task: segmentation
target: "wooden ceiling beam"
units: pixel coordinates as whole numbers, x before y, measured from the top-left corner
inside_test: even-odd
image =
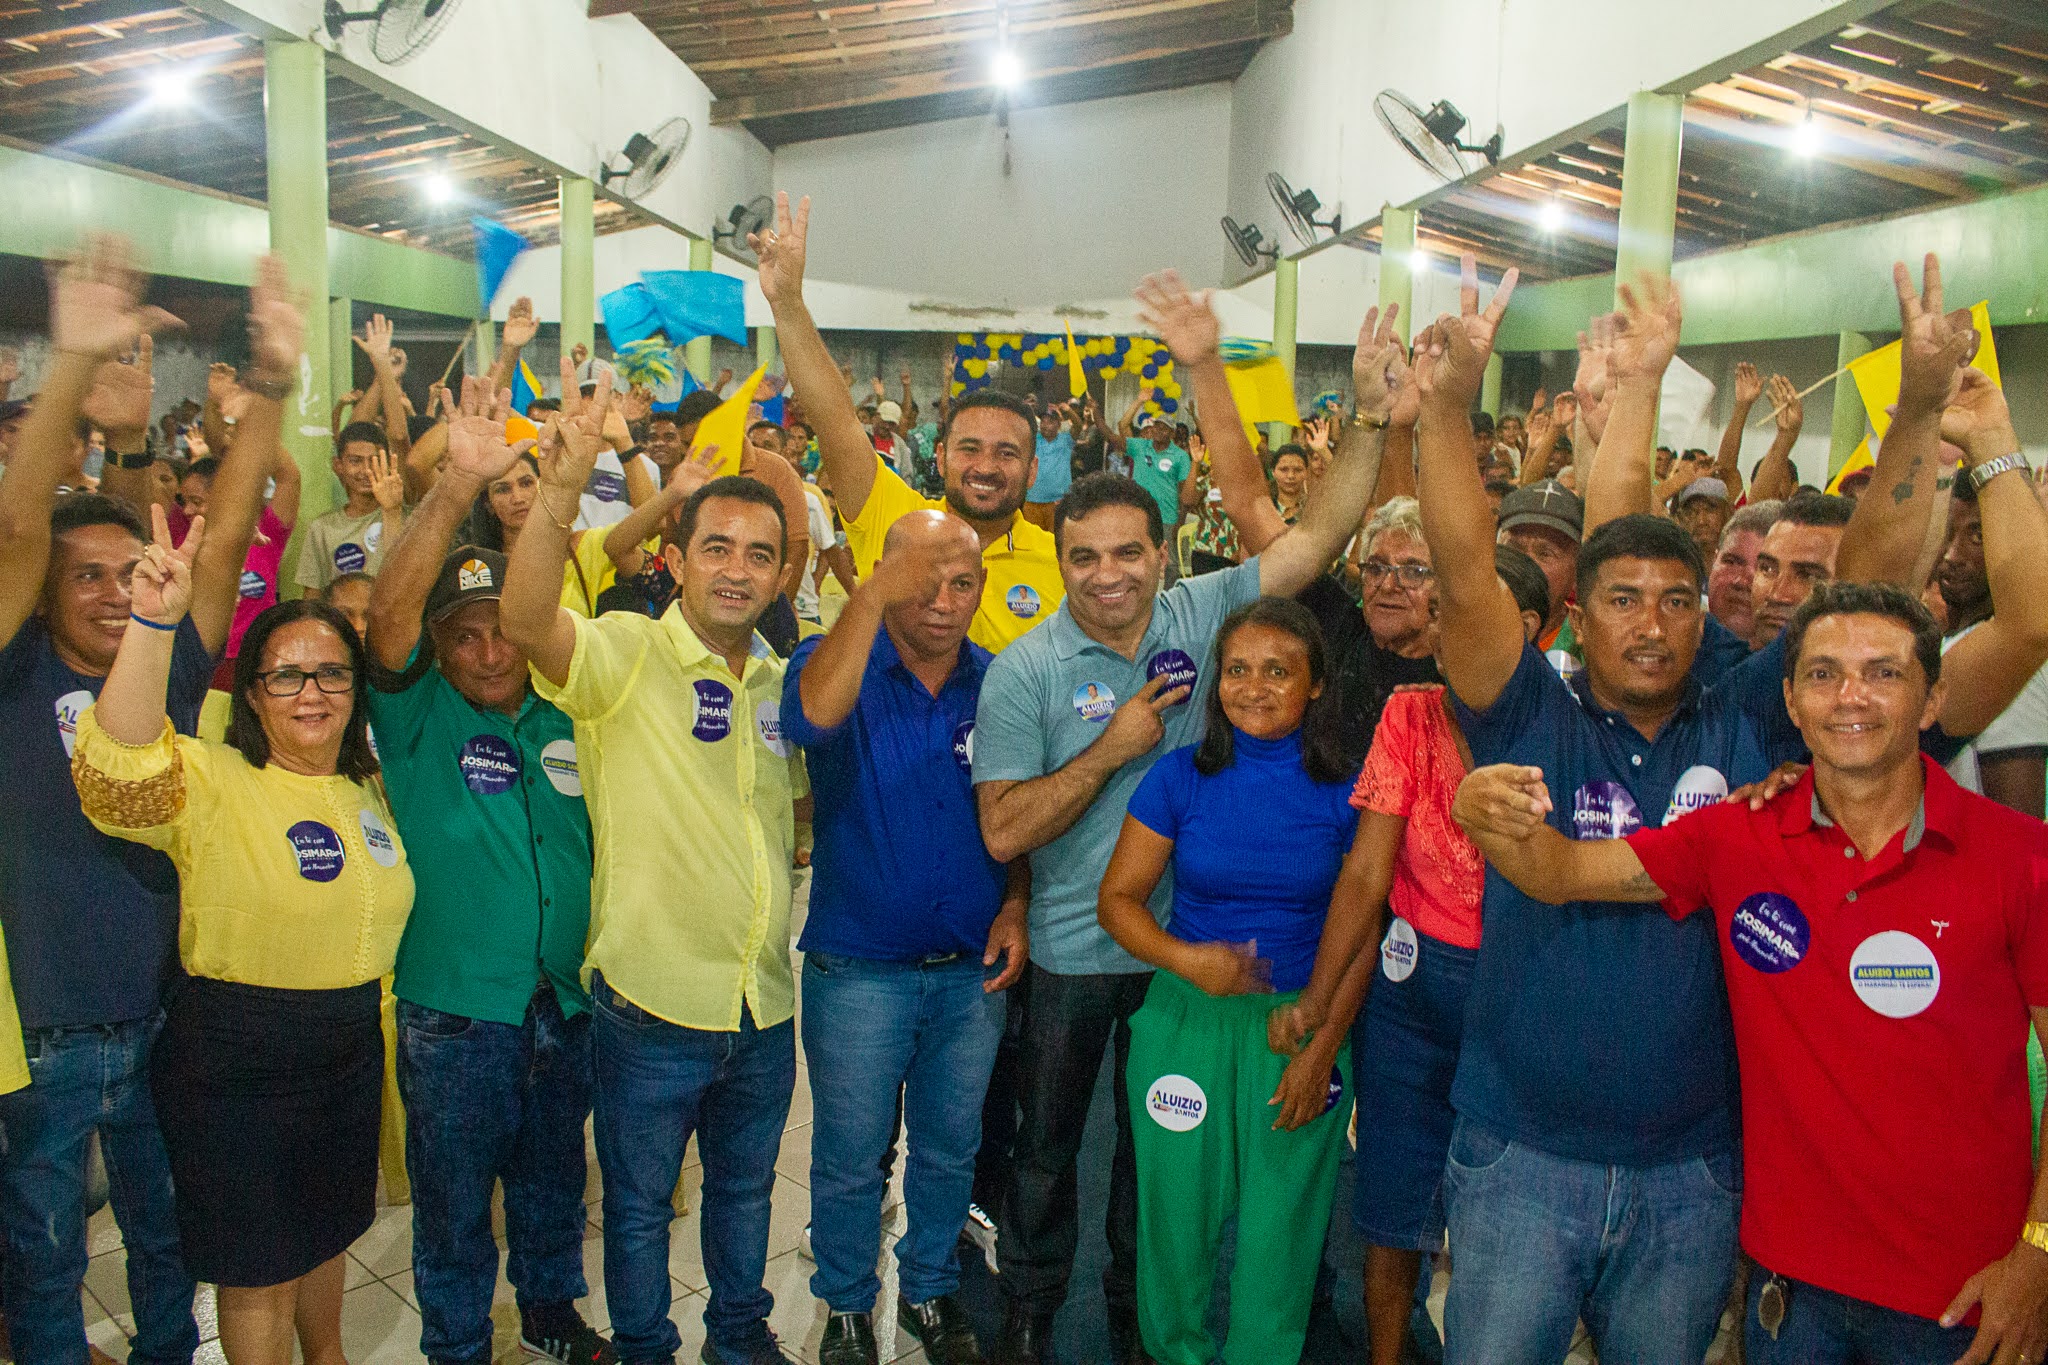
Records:
[[[28,41],[110,24],[179,15],[186,12],[182,5],[165,3],[161,0],[97,0],[61,11],[47,10],[0,21],[0,44]]]
[[[1832,47],[1816,51],[1812,46],[1799,52],[1800,58],[1830,67],[1850,78],[1866,77],[1933,102],[1947,102],[1983,111],[2012,123],[2025,124],[2038,129],[2048,125],[2048,105],[2036,105],[2004,97],[1959,82],[1947,81],[1935,73],[1902,66],[1892,66]]]
[[[20,52],[0,57],[0,81],[17,82],[24,77],[151,55],[190,54],[190,49],[206,47],[229,49],[241,46],[243,34],[207,26],[193,28],[189,37],[159,33],[135,34],[94,44],[57,46],[34,52]]]
[[[2048,83],[2048,63],[1975,39],[1942,31],[1918,22],[1880,14],[1859,20],[1855,27],[1940,55],[1952,56],[2015,77]],[[2001,17],[2009,24],[2014,16],[2008,13]]]
[[[1974,192],[1964,176],[2016,187],[2029,179],[2009,162],[1986,157],[1969,150],[1936,147],[1845,117],[1828,116],[1823,125],[1830,145],[1824,155],[1872,175],[1960,198]],[[1695,90],[1687,103],[1686,120],[1698,123],[1707,132],[1753,143],[1788,127],[1804,115],[1803,106],[1724,83]],[[1770,122],[1767,129],[1736,116],[1747,115]]]
[[[1943,143],[1961,143],[2039,162],[2048,161],[2048,143],[1971,125],[1963,121],[1921,113],[1916,110],[1829,85],[1798,74],[1773,68],[1759,72],[1745,73],[1744,79],[1785,89],[1812,102],[1822,103],[1914,130]]]

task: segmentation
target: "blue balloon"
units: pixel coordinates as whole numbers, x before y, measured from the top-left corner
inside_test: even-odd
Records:
[[[1158,406],[1162,412],[1170,413],[1176,411],[1178,406],[1178,400],[1169,397],[1159,399]]]
[[[1143,368],[1141,372],[1142,377],[1149,380],[1157,377],[1158,371],[1157,365],[1148,363]]]
[[[974,349],[974,354],[977,358],[988,359],[991,353],[988,344],[984,342],[976,345]]]
[[[1036,363],[1036,368],[1040,370],[1050,370],[1054,364],[1054,360],[1049,356],[1039,359]]]
[[[1114,349],[1117,354],[1121,355],[1128,351],[1130,344],[1130,338],[1127,336],[1117,336],[1114,341]]]

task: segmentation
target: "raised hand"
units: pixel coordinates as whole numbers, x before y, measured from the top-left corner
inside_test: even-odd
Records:
[[[573,491],[579,496],[587,483],[603,444],[603,430],[612,403],[609,373],[601,375],[591,399],[579,400],[574,414],[565,406],[562,413],[553,414],[542,431],[536,451],[536,461],[544,482],[554,488]]]
[[[1616,325],[1615,314],[1600,314],[1590,319],[1588,330],[1579,333],[1577,341],[1579,364],[1574,378],[1572,391],[1580,408],[1590,410],[1602,407],[1609,391],[1610,363]]]
[[[379,451],[372,455],[370,466],[373,496],[384,513],[393,514],[402,510],[405,492],[404,479],[397,460],[387,452]]]
[[[1169,675],[1162,673],[1152,678],[1129,699],[1116,707],[1095,744],[1105,747],[1105,756],[1114,760],[1118,765],[1151,752],[1164,737],[1163,710],[1187,699],[1192,690],[1184,685],[1165,690]]]
[[[798,202],[793,215],[787,192],[777,191],[774,225],[762,231],[748,235],[747,244],[757,257],[758,281],[770,304],[795,302],[801,299],[810,203],[807,195]]]
[[[139,338],[133,363],[116,360],[104,361],[95,372],[92,386],[81,406],[81,414],[102,428],[114,449],[138,450],[148,429],[153,393],[153,339],[146,333]]]
[[[125,238],[110,234],[87,235],[78,254],[55,273],[52,288],[50,327],[54,348],[104,361],[127,353],[140,337],[168,327],[183,327],[183,323],[169,312],[140,303],[148,287],[148,277],[133,267],[131,246]]]
[[[304,340],[304,321],[302,301],[292,288],[282,258],[267,253],[258,259],[248,319],[253,375],[272,380],[292,380],[298,375]]]
[[[374,368],[382,368],[392,363],[392,348],[393,326],[383,314],[377,312],[367,321],[363,336],[352,336],[353,343],[368,356]]]
[[[1963,370],[1956,390],[1943,412],[1940,431],[1943,440],[1960,448],[1971,466],[2014,452],[2020,448],[2004,394],[1983,372],[1972,367]]]
[[[1550,412],[1540,407],[1531,410],[1524,422],[1530,453],[1547,449],[1551,443],[1554,425],[1554,420]]]
[[[636,384],[629,387],[627,391],[618,401],[617,412],[627,424],[643,421],[651,414],[653,399],[652,390],[645,386]]]
[[[887,391],[882,379],[878,375],[871,378],[871,390],[876,400],[886,399]]]
[[[1682,304],[1676,282],[1644,271],[1634,284],[1622,284],[1619,290],[1621,309],[1615,316],[1615,331],[1609,358],[1610,370],[1615,383],[1637,380],[1660,382],[1676,353],[1682,322]]]
[[[664,491],[677,506],[718,475],[722,464],[719,443],[713,442],[694,449],[670,471]]]
[[[1782,375],[1773,374],[1768,385],[1770,399],[1774,409],[1774,420],[1779,430],[1796,436],[1803,426],[1803,402],[1789,379]]]
[[[1134,291],[1141,323],[1164,339],[1177,365],[1190,366],[1218,358],[1222,327],[1211,305],[1211,291],[1190,292],[1178,273],[1170,269],[1146,276]]]
[[[1979,341],[1968,308],[1945,313],[1940,260],[1931,252],[1924,259],[1924,285],[1918,293],[1913,290],[1910,272],[1903,262],[1894,264],[1894,277],[1901,317],[1901,382],[1898,406],[1901,416],[1909,410],[1922,412],[1945,407],[1958,382],[1960,370],[1972,360]]]
[[[911,539],[895,551],[884,555],[866,581],[880,597],[885,608],[932,601],[942,587],[950,549]],[[940,548],[947,549],[945,556],[934,551]]]
[[[1390,304],[1383,316],[1377,306],[1369,309],[1361,326],[1352,361],[1355,406],[1358,411],[1381,420],[1390,420],[1396,391],[1406,382],[1409,369],[1404,348],[1395,327],[1400,305]],[[1416,400],[1419,415],[1419,389]]]
[[[510,389],[491,390],[485,379],[465,375],[459,409],[449,396],[443,399],[444,410],[454,408],[449,412],[447,457],[450,469],[469,475],[486,485],[508,472],[521,454],[532,449],[536,442],[529,437],[514,446],[506,441],[505,423],[509,415]]]
[[[402,378],[406,372],[409,364],[409,357],[403,348],[394,345],[390,349],[390,359],[392,371],[394,378]]]
[[[1734,384],[1734,397],[1737,405],[1746,408],[1753,406],[1763,392],[1763,380],[1759,372],[1751,362],[1745,360],[1737,363]]]
[[[502,345],[510,349],[520,349],[531,343],[537,334],[539,325],[534,313],[531,297],[521,296],[512,303],[502,330]]]
[[[1498,328],[1519,279],[1519,270],[1511,268],[1504,276],[1485,310],[1478,308],[1478,280],[1476,260],[1470,253],[1461,254],[1460,311],[1456,317],[1447,314],[1440,317],[1432,330],[1431,351],[1432,360],[1431,391],[1439,403],[1467,411],[1477,398]]]
[[[912,381],[912,373],[907,366],[900,370],[898,378],[900,387],[908,387]]]
[[[165,508],[160,504],[151,504],[152,537],[135,566],[131,586],[131,614],[160,626],[174,626],[186,616],[192,600],[192,565],[204,540],[205,516],[192,517],[183,542],[172,548]]]
[[[227,402],[238,390],[238,376],[234,367],[225,363],[215,362],[209,366],[207,381],[207,398],[216,406],[224,409]]]

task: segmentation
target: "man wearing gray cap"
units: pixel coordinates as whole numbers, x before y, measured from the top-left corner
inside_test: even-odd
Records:
[[[1536,640],[1537,646],[1567,682],[1581,664],[1581,654],[1565,608],[1574,599],[1579,550],[1585,511],[1580,497],[1555,479],[1544,479],[1506,494],[1501,501],[1497,520],[1499,543],[1514,545],[1532,558],[1544,573],[1550,592],[1550,614]]]
[[[1692,538],[1711,565],[1718,550],[1721,535],[1733,511],[1728,485],[1719,477],[1705,476],[1695,480],[1677,494],[1672,503],[1672,517]]]

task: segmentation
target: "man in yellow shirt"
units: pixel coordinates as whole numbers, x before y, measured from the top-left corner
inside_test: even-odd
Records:
[[[604,1188],[605,1277],[616,1351],[623,1362],[670,1360],[679,1348],[668,1273],[670,1202],[693,1131],[704,1162],[702,1240],[710,1291],[702,1360],[709,1365],[774,1365],[786,1361],[765,1321],[774,1301],[763,1286],[774,1166],[794,1084],[794,991],[788,952],[794,798],[808,790],[779,723],[783,667],[754,629],[782,579],[785,536],[781,499],[757,479],[713,479],[684,503],[662,546],[678,595],[660,621],[625,611],[586,620],[559,607],[559,584],[577,497],[592,468],[609,391],[608,387],[542,434],[538,508],[510,554],[499,615],[502,633],[529,656],[537,692],[571,717],[595,843],[590,932],[584,971],[591,992],[595,1135]]]
[[[792,219],[786,194],[778,194],[775,227],[749,238],[759,255],[759,282],[773,312],[788,374],[816,431],[824,476],[833,491],[860,576],[865,577],[880,558],[888,529],[904,514],[925,509],[949,510],[974,528],[982,546],[986,578],[980,607],[969,630],[969,639],[996,654],[1054,613],[1065,598],[1053,536],[1020,513],[1036,472],[1037,417],[1019,398],[988,388],[952,401],[939,431],[937,452],[946,494],[942,501],[923,498],[877,455],[802,295],[809,200],[803,200]]]

